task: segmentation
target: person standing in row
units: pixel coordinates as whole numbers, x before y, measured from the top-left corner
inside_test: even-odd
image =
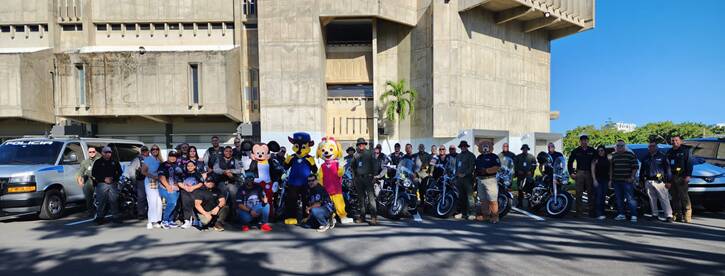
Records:
[[[595,201],[594,207],[594,212],[598,220],[604,220],[606,217],[604,211],[604,203],[605,195],[611,185],[611,176],[610,161],[607,156],[606,149],[603,145],[597,146],[597,157],[592,161],[591,170],[594,177],[593,184],[594,195],[592,199]]]
[[[353,172],[353,181],[358,194],[358,205],[360,212],[359,217],[354,221],[357,223],[364,223],[366,214],[370,214],[371,218],[370,225],[378,225],[377,216],[377,210],[373,182],[375,162],[372,152],[367,147],[368,144],[364,138],[359,138],[356,143],[357,149],[352,161],[351,168]]]
[[[572,178],[575,179],[576,195],[576,210],[575,217],[580,217],[583,213],[584,208],[583,197],[583,193],[586,191],[588,195],[594,195],[592,184],[593,180],[591,172],[591,161],[596,158],[597,153],[593,148],[589,147],[589,139],[587,135],[580,135],[580,146],[574,149],[569,156],[568,165],[568,170]],[[594,216],[594,202],[597,200],[592,197],[588,201],[588,209],[590,213],[590,216]],[[573,166],[576,160],[576,170]]]
[[[124,172],[124,176],[132,180],[135,185],[136,196],[137,202],[137,215],[139,220],[142,220],[146,218],[148,209],[147,204],[146,195],[144,186],[145,180],[145,175],[142,174],[142,170],[144,159],[149,156],[149,148],[143,145],[140,149],[140,153],[126,168]]]
[[[669,161],[663,153],[659,151],[656,141],[650,141],[648,145],[648,153],[642,161],[640,172],[640,179],[642,183],[645,183],[645,187],[649,198],[652,214],[652,219],[658,219],[662,221],[669,222],[673,222],[673,214],[669,198],[669,193],[665,183],[670,183],[671,179],[671,173]],[[664,212],[664,217],[659,217],[658,201]]]
[[[635,176],[638,169],[638,162],[636,157],[633,153],[626,150],[626,146],[624,140],[618,140],[615,148],[615,152],[612,156],[611,165],[611,170],[612,182],[614,187],[617,204],[618,214],[615,218],[615,220],[626,220],[624,202],[625,198],[630,211],[630,218],[631,222],[637,222],[637,203],[634,194],[634,190]]]
[[[528,193],[534,186],[534,181],[533,176],[536,169],[537,164],[536,159],[532,154],[528,153],[530,149],[527,144],[523,144],[521,148],[522,153],[516,156],[514,160],[515,164],[515,175],[517,176],[518,194],[517,204],[519,208],[522,208],[523,200],[523,193],[525,189]]]
[[[509,143],[504,143],[502,146],[502,151],[498,156],[500,161],[502,161],[506,158],[510,158],[513,161],[517,160],[516,159],[516,155],[512,152],[511,152],[509,147]]]
[[[390,160],[392,165],[398,165],[403,156],[403,154],[401,151],[401,147],[400,143],[395,143],[394,148],[394,152],[390,154]]]
[[[672,148],[667,152],[666,156],[670,163],[673,176],[672,177],[670,190],[672,195],[672,204],[675,220],[680,222],[691,223],[692,211],[691,203],[688,192],[688,186],[692,174],[693,166],[689,149],[683,145],[683,141],[680,135],[675,135],[671,138]]]
[[[120,222],[118,198],[118,183],[122,174],[120,163],[112,159],[112,149],[107,146],[102,149],[102,157],[94,162],[91,173],[96,185],[95,192],[96,216],[94,220],[99,225],[104,223],[107,209],[109,209],[113,222]]]
[[[491,142],[485,141],[480,144],[479,149],[480,154],[477,158],[475,164],[477,180],[477,190],[481,208],[480,213],[477,217],[478,222],[488,219],[495,224],[498,222],[498,183],[496,177],[496,175],[501,166],[501,163],[499,157],[491,152],[492,145]]]
[[[162,203],[160,193],[159,194],[160,183],[158,175],[158,168],[164,161],[160,153],[160,148],[156,145],[152,145],[150,149],[150,156],[146,157],[141,168],[142,173],[145,177],[144,182],[144,186],[148,208],[147,215],[148,223],[147,221],[146,229],[161,228],[162,212]]]
[[[456,159],[456,172],[458,189],[460,194],[458,202],[458,206],[460,213],[456,218],[462,218],[470,220],[476,219],[471,210],[475,203],[473,196],[473,187],[475,164],[476,157],[473,153],[469,151],[469,144],[464,139],[458,146],[461,150]]]
[[[85,204],[87,212],[88,217],[94,217],[96,213],[96,208],[94,202],[94,185],[91,173],[94,162],[100,158],[96,147],[88,146],[88,159],[81,161],[79,169],[77,172],[76,177],[78,185],[80,186],[83,192],[85,200]]]
[[[159,180],[163,187],[159,187],[159,194],[165,201],[165,208],[163,209],[161,226],[165,229],[174,228],[178,227],[174,220],[175,209],[179,198],[179,185],[182,180],[183,182],[183,171],[178,162],[178,153],[174,151],[170,151],[167,157],[167,161],[160,165],[158,170]]]
[[[209,171],[213,170],[216,160],[220,159],[223,155],[224,147],[220,146],[220,141],[218,136],[212,136],[211,141],[212,147],[209,147],[205,153],[203,159],[204,163],[208,166]]]

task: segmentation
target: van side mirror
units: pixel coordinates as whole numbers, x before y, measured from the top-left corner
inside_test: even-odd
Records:
[[[76,163],[78,160],[78,158],[76,154],[74,153],[72,153],[67,156],[67,157],[63,159],[63,163],[67,163],[65,164],[72,163]]]

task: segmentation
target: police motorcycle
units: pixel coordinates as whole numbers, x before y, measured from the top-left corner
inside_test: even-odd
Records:
[[[343,199],[345,200],[346,210],[348,217],[356,217],[360,215],[360,212],[358,204],[358,200],[357,191],[353,184],[353,177],[352,170],[349,164],[345,164],[344,171],[342,178],[342,185]]]
[[[502,218],[507,215],[510,211],[513,205],[513,195],[510,191],[511,186],[513,182],[514,168],[514,161],[509,157],[504,157],[501,161],[501,166],[499,170],[496,175],[498,186],[498,199],[497,199],[499,207],[499,218]]]
[[[417,188],[413,178],[413,168],[414,164],[411,159],[401,160],[397,166],[391,165],[387,165],[388,173],[385,181],[376,199],[378,210],[384,216],[391,219],[398,219],[407,214],[415,213],[418,206],[418,199],[416,194]]]
[[[542,175],[537,177],[533,183],[524,183],[521,188],[524,193],[524,198],[528,200],[530,210],[536,212],[543,208],[549,217],[560,218],[566,216],[573,206],[573,197],[567,192],[566,188],[569,177],[567,169],[567,163],[565,157],[560,157],[555,160],[546,152],[540,152],[537,156],[537,160],[542,166],[543,170]]]
[[[448,218],[455,212],[455,205],[459,197],[459,193],[456,184],[455,168],[444,164],[435,164],[435,168],[433,176],[427,179],[429,182],[425,194],[425,201],[423,203],[427,210],[435,216],[441,218]],[[442,172],[441,175],[437,175],[437,172]]]
[[[137,200],[134,180],[126,177],[122,176],[119,181],[118,186],[118,196],[119,212],[122,218],[127,219],[136,218],[137,206],[138,203]]]

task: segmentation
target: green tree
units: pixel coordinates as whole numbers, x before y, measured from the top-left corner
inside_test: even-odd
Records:
[[[380,97],[382,104],[383,102],[385,118],[390,121],[396,124],[396,134],[399,127],[399,122],[412,115],[415,109],[415,103],[417,96],[417,91],[411,88],[407,88],[404,79],[397,82],[389,81],[386,82],[386,90]]]

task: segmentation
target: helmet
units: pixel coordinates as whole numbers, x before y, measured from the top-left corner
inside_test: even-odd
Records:
[[[553,163],[553,160],[551,156],[547,152],[541,151],[537,156],[537,162],[542,165],[549,164]]]

